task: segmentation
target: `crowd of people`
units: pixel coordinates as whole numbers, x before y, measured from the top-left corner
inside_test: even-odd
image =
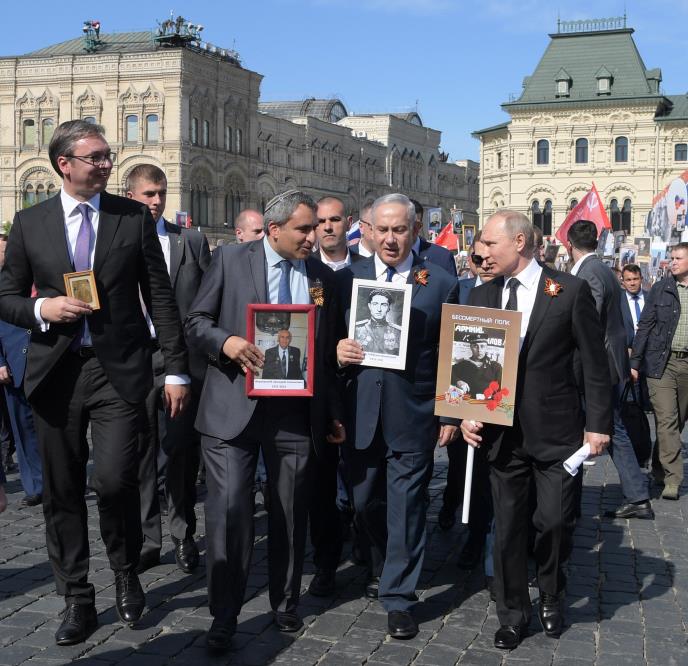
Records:
[[[96,629],[95,589],[89,578],[86,486],[96,493],[101,532],[115,580],[117,614],[123,623],[135,624],[143,613],[146,597],[137,575],[160,564],[165,511],[177,566],[187,574],[199,566],[195,513],[197,477],[202,460],[207,488],[205,527],[210,650],[229,648],[244,601],[254,542],[254,493],[260,487],[268,514],[268,589],[274,622],[281,632],[296,632],[304,625],[298,611],[307,534],[310,530],[316,572],[309,585],[310,595],[335,595],[347,519],[352,519],[356,554],[368,572],[362,594],[383,604],[391,637],[405,640],[419,633],[414,611],[425,549],[428,489],[436,446],[448,447],[449,465],[438,526],[450,530],[461,502],[467,445],[476,448],[468,536],[457,565],[471,569],[484,562],[500,625],[494,645],[509,650],[519,645],[531,621],[528,560],[535,562],[539,617],[547,636],[559,637],[564,621],[565,563],[571,551],[582,482],[561,464],[586,441],[593,457],[609,449],[626,499],[611,518],[653,519],[648,477],[635,449],[623,413],[625,386],[636,381],[641,399],[657,418],[657,443],[650,467],[665,500],[677,500],[683,476],[680,435],[688,410],[688,244],[671,249],[671,275],[643,293],[637,266],[624,267],[622,286],[596,254],[598,231],[593,222],[578,221],[568,233],[571,273],[556,271],[542,260],[541,236],[523,213],[502,209],[486,220],[467,254],[472,277],[458,280],[453,253],[421,238],[423,207],[399,192],[364,203],[359,212],[360,242],[346,241],[352,218],[336,195],[316,201],[299,189],[273,197],[263,212],[244,210],[236,221],[236,242],[211,249],[203,233],[173,225],[164,218],[167,183],[163,170],[149,163],[135,167],[128,175],[125,198],[105,191],[114,159],[100,126],[77,120],[59,125],[49,146],[50,160],[63,181],[59,196],[17,213],[9,235],[0,282],[0,366],[27,505],[43,504],[48,555],[66,610],[54,639],[59,646],[82,642]],[[434,416],[441,310],[446,302],[522,312],[514,424],[510,427]],[[262,347],[247,334],[248,305],[316,305],[311,351],[312,396],[251,396],[246,388],[249,373],[286,381],[302,378],[305,361],[287,325],[275,325],[270,348]],[[458,361],[470,395],[501,374],[501,365],[486,355],[486,339],[476,334],[466,339],[471,355]],[[367,351],[398,349],[401,333],[408,335],[404,370],[362,364]],[[413,288],[407,331],[389,317],[394,284]],[[76,272],[92,277],[98,300],[87,302],[65,295],[65,278]],[[351,311],[353,279],[379,282],[369,293],[365,320]],[[0,511],[7,504],[0,467]]]

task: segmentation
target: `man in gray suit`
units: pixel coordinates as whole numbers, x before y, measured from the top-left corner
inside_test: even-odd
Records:
[[[140,434],[140,452],[139,477],[143,542],[137,572],[142,572],[160,563],[160,552],[162,545],[161,510],[158,489],[159,484],[168,513],[168,521],[178,567],[187,574],[193,571],[199,564],[199,552],[194,540],[196,525],[195,507],[196,496],[195,485],[200,457],[200,440],[193,426],[206,366],[205,359],[197,353],[189,353],[190,380],[192,397],[188,409],[173,420],[166,410],[161,389],[165,380],[163,360],[154,327],[146,313],[151,336],[154,385],[146,398],[147,429]],[[131,171],[127,179],[127,197],[147,205],[153,218],[181,318],[185,317],[210,261],[210,252],[206,236],[192,229],[184,229],[167,221],[163,216],[166,202],[167,180],[163,170],[152,164],[140,164]]]
[[[190,347],[197,348],[210,359],[195,426],[201,434],[208,492],[206,508],[208,595],[213,622],[206,641],[209,649],[227,649],[243,602],[254,539],[252,489],[259,449],[263,450],[270,491],[268,546],[269,595],[276,625],[281,631],[294,632],[303,626],[297,612],[304,555],[310,482],[308,471],[312,448],[330,447],[345,441],[336,378],[335,348],[339,325],[337,298],[332,271],[311,255],[315,241],[316,205],[308,195],[293,189],[269,201],[264,214],[266,235],[262,240],[217,248],[186,321],[186,332]],[[264,352],[244,338],[248,303],[307,304],[316,302],[315,345],[313,398],[289,397],[247,397],[244,373],[256,371],[264,365]]]
[[[609,451],[619,475],[626,503],[616,511],[606,512],[607,517],[653,519],[654,514],[650,504],[648,480],[640,468],[631,442],[620,414],[620,399],[625,383],[630,380],[630,367],[620,301],[623,295],[618,281],[609,267],[602,262],[596,253],[597,243],[597,229],[593,222],[581,220],[572,225],[568,233],[569,251],[574,262],[571,273],[587,281],[590,286],[605,335],[605,340],[612,383],[614,416],[612,442]]]

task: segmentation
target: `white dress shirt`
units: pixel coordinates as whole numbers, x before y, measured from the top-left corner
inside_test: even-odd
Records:
[[[572,275],[576,276],[584,260],[591,256],[597,255],[595,252],[588,252],[578,259],[575,263],[570,271]]]
[[[504,276],[505,281],[502,294],[501,308],[504,309],[508,300],[510,290],[509,287],[509,282],[511,278],[517,278],[520,283],[516,291],[517,301],[517,310],[522,313],[521,326],[519,345],[520,350],[526,334],[530,318],[537,294],[538,286],[542,272],[542,268],[534,258],[520,273],[510,276]]]
[[[282,273],[280,264],[285,258],[278,254],[270,245],[267,236],[263,238],[263,242],[267,263],[267,271],[268,297],[271,304],[278,304],[279,285]],[[311,302],[306,268],[304,260],[288,260],[292,265],[292,269],[290,272],[290,289],[292,300],[292,304],[310,304]]]
[[[637,331],[638,319],[636,313],[634,296],[627,291],[625,293],[630,311],[635,331]],[[644,307],[644,297],[642,289],[637,293],[638,298],[637,300],[641,313]]]
[[[320,248],[319,255],[322,262],[329,267],[334,271],[337,271],[350,265],[351,265],[351,256],[349,251],[347,248],[347,253],[344,260],[336,261],[331,261],[324,252]]]
[[[360,255],[361,256],[367,258],[373,255],[373,252],[369,251],[362,243],[363,242],[359,242],[358,247],[358,251]]]
[[[409,253],[407,257],[395,267],[396,269],[392,277],[391,283],[407,284],[410,271],[413,264],[413,254]],[[375,254],[374,262],[375,268],[375,274],[377,282],[386,282],[388,265],[383,262],[377,254]]]

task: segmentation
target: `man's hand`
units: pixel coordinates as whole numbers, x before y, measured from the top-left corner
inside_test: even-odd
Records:
[[[222,351],[229,359],[240,365],[243,372],[250,370],[255,373],[262,368],[264,363],[264,354],[260,349],[240,336],[230,336],[223,344]]]
[[[480,448],[481,444],[482,438],[479,434],[483,427],[482,422],[473,421],[464,419],[461,424],[461,433],[467,444],[475,448]]]
[[[326,436],[327,443],[335,444],[339,445],[344,443],[346,438],[345,428],[342,423],[338,420],[333,420],[332,422],[331,433]]]
[[[444,447],[457,439],[460,433],[459,427],[455,425],[446,424],[442,424],[439,430],[439,434],[437,443],[440,447]]]
[[[631,375],[633,382],[637,382],[639,378],[639,372],[637,369],[631,368]]]
[[[365,354],[361,345],[353,339],[347,338],[339,341],[337,348],[337,359],[340,366],[346,366],[350,364],[360,364],[364,359]]]
[[[11,375],[7,366],[0,366],[0,384],[10,384],[11,380]]]
[[[42,302],[40,309],[40,314],[42,319],[47,322],[60,323],[69,323],[77,320],[83,316],[92,313],[92,307],[88,304],[80,300],[71,297],[63,296],[47,298]]]
[[[173,419],[180,415],[188,405],[191,397],[190,385],[186,384],[164,384],[163,401],[165,410],[169,415]]]
[[[610,442],[610,436],[604,434],[587,432],[585,436],[584,442],[588,442],[590,446],[590,457],[600,456],[608,446]]]

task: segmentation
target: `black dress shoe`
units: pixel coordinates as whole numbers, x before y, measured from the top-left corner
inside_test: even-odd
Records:
[[[539,616],[542,625],[546,635],[550,637],[559,638],[561,634],[563,622],[563,613],[562,615],[560,600],[558,595],[553,595],[540,591]]]
[[[84,605],[74,603],[67,606],[64,618],[55,635],[56,644],[62,646],[74,645],[83,642],[97,628],[98,624],[97,614],[95,608],[92,604]]]
[[[311,595],[318,597],[328,597],[334,595],[336,588],[336,573],[334,570],[326,569],[318,569],[309,586],[308,590]]]
[[[415,637],[418,633],[419,629],[417,623],[409,611],[392,611],[388,613],[388,628],[390,636],[397,639],[410,639]]]
[[[33,507],[42,504],[42,494],[36,494],[34,495],[26,495],[21,501],[22,506]]]
[[[274,615],[274,621],[279,630],[288,633],[298,632],[303,626],[303,622],[296,612],[284,612],[276,611]]]
[[[618,509],[614,511],[608,511],[604,513],[604,516],[608,518],[618,518],[627,519],[634,518],[651,520],[654,519],[654,513],[649,500],[637,504],[633,503],[628,503],[623,505]]]
[[[440,528],[444,531],[448,531],[455,525],[456,519],[455,512],[444,505],[443,505],[439,512],[438,517],[438,524]]]
[[[136,573],[139,574],[144,572],[156,566],[160,566],[160,556],[159,551],[150,551],[140,556],[139,562],[136,567]]]
[[[477,566],[481,560],[483,549],[484,537],[476,538],[470,535],[457,560],[457,565],[460,569],[471,570]]]
[[[225,650],[229,648],[232,636],[235,634],[237,626],[236,619],[225,621],[214,618],[206,638],[206,645],[209,650]]]
[[[191,536],[182,540],[173,539],[175,546],[175,559],[179,569],[186,573],[190,573],[197,568],[199,561],[199,552],[194,540]]]
[[[526,635],[527,629],[524,625],[502,625],[495,634],[494,641],[495,647],[501,649],[515,649],[520,643],[523,637]]]
[[[365,597],[369,599],[377,599],[379,594],[379,588],[380,578],[377,576],[372,576],[367,579],[365,586]]]
[[[134,571],[115,571],[116,603],[116,607],[118,615],[122,622],[130,625],[139,620],[145,606],[145,596],[137,575]]]

